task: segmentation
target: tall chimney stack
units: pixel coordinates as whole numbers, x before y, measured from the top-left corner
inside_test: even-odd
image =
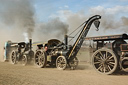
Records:
[[[32,50],[32,39],[29,39],[30,50]]]
[[[65,40],[66,49],[67,49],[68,41],[68,35],[66,35],[64,36]]]

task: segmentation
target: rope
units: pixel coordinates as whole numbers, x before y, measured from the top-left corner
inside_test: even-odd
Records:
[[[75,38],[82,29],[82,28],[73,36],[75,37],[71,37],[73,38],[69,40],[68,42],[72,41],[73,39],[74,38]]]
[[[73,38],[72,36],[72,40],[71,38],[68,42],[72,41],[73,39],[74,38],[75,38],[82,29],[83,28],[81,26],[83,26],[86,22],[86,21],[83,23],[78,27],[72,32],[68,35],[74,34],[73,33],[77,30],[79,29],[77,28],[80,28],[81,27],[81,28],[74,36]]]
[[[72,32],[68,35],[71,35],[73,33],[84,24],[86,23],[86,21],[83,23]]]

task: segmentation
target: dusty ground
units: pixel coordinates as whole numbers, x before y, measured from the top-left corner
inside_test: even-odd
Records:
[[[67,69],[63,71],[61,71],[55,68],[48,68],[50,67],[44,68],[36,68],[38,67],[31,65],[25,66],[19,65],[21,64],[13,65],[7,62],[0,62],[0,85],[127,85],[128,83],[128,74],[126,73],[121,73],[113,75],[102,75],[98,73],[94,70],[92,69],[91,65],[90,65],[86,63],[80,63],[77,69],[75,70],[71,70]]]
[[[11,63],[7,62],[0,62],[0,85],[128,85],[128,73],[122,72],[119,73],[114,75],[102,75],[96,72],[92,67],[89,62],[90,62],[90,58],[87,50],[84,50],[79,52],[78,57],[81,62],[79,64],[78,68],[75,70],[65,69],[67,70],[61,71],[55,68],[49,68],[51,67],[43,68],[37,68],[36,66],[32,65],[23,66],[20,64],[12,65]],[[83,61],[85,62],[82,62]]]

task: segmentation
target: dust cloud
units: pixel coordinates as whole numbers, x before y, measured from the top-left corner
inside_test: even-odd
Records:
[[[55,38],[60,39],[58,40],[63,40],[65,34],[69,34],[85,21],[90,17],[93,15],[97,15],[97,14],[102,16],[100,28],[100,30],[99,32],[95,31],[95,28],[93,24],[92,27],[89,32],[87,36],[98,36],[106,34],[116,34],[122,32],[122,33],[127,32],[128,22],[128,17],[124,16],[117,18],[116,13],[108,12],[112,10],[110,10],[100,7],[90,8],[88,14],[85,13],[85,10],[82,10],[75,13],[69,10],[60,10],[57,15],[53,18],[46,22],[42,22],[35,19],[37,19],[36,13],[36,9],[35,11],[33,0],[0,0],[0,41],[0,56],[3,56],[3,51],[4,43],[9,40],[10,40],[13,42],[28,41],[29,38],[32,38],[34,42],[35,41],[42,41],[44,42],[50,39]],[[70,36],[74,36],[78,31],[72,35]]]
[[[1,33],[0,40],[1,40],[0,43],[1,44],[0,47],[0,56],[3,56],[3,52],[4,42],[8,41],[9,40],[18,42],[19,41],[23,41],[25,37],[23,34],[24,33],[26,33],[28,37],[28,38],[32,38],[32,34],[34,30],[35,24],[34,15],[35,11],[32,3],[33,0],[0,0],[0,35]]]
[[[67,34],[68,30],[68,24],[65,24],[67,23],[61,21],[59,18],[53,19],[47,22],[40,22],[37,20],[36,22],[35,10],[33,0],[0,0],[0,35],[1,33],[0,40],[0,57],[1,55],[3,59],[4,51],[3,53],[4,43],[9,40],[13,42],[19,42],[23,41],[28,42],[28,39],[31,38],[34,40],[32,41],[40,41],[44,40],[44,41],[48,40],[52,38],[55,38],[62,39],[65,34]],[[1,58],[0,60],[2,60]]]
[[[34,13],[34,8],[32,4],[32,0],[0,0],[0,8],[1,6],[0,11],[0,19],[1,19],[0,21],[6,25],[7,25],[7,26],[10,30],[10,26],[12,27],[16,26],[18,27],[14,29],[18,29],[22,31],[22,32],[26,32],[27,33],[29,38],[32,38],[32,33],[34,30],[35,23],[34,19],[34,15],[35,11]]]

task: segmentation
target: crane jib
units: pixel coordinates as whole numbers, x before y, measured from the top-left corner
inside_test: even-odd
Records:
[[[96,25],[94,22],[94,24],[98,30],[98,28],[100,23],[98,20],[102,18],[101,17],[100,15],[97,15],[93,16],[87,20],[82,30],[79,35],[72,48],[70,51],[68,58],[68,59],[72,56],[74,56],[74,58],[77,54],[79,50],[80,49],[83,42],[91,26],[93,22],[98,21],[98,22]]]

